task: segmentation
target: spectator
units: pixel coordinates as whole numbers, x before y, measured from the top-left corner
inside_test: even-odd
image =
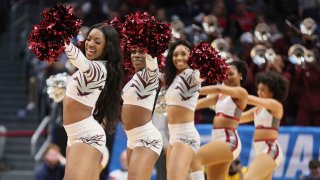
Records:
[[[98,0],[93,0],[89,2],[84,4],[82,7],[82,11],[86,13],[84,17],[84,24],[87,26],[91,26],[95,24],[99,23],[107,19],[108,19],[107,13],[105,11],[104,13],[104,4],[103,4]],[[106,11],[108,10],[105,10]]]
[[[253,30],[255,21],[256,19],[256,15],[254,12],[250,12],[247,10],[247,6],[245,2],[243,1],[237,1],[236,4],[236,9],[235,14],[232,14],[231,16],[231,20],[232,20],[239,24],[241,32],[249,32]]]
[[[44,155],[44,159],[43,163],[36,168],[35,176],[35,180],[62,180],[64,176],[64,171],[66,160],[61,154],[60,151],[60,147],[54,144],[50,144],[47,148]]]
[[[296,66],[296,72],[295,77],[293,83],[293,90],[295,93],[298,104],[298,108],[297,115],[296,119],[297,121],[296,125],[303,126],[320,126],[320,120],[319,122],[320,114],[320,91],[319,93],[320,85],[320,79],[318,78],[320,75],[320,65],[316,62],[311,63],[307,63],[301,66]]]
[[[166,9],[162,8],[158,8],[156,11],[155,18],[159,20],[164,23],[168,23],[167,14]]]
[[[226,30],[228,26],[228,19],[226,14],[227,14],[224,1],[220,0],[219,1],[215,1],[215,2],[212,8],[212,12],[211,13],[217,18],[218,24],[219,29],[221,33],[226,31]]]
[[[227,176],[226,180],[242,180],[244,179],[244,175],[247,171],[247,167],[243,167],[241,164],[241,163],[239,159],[235,159],[237,160],[234,160],[231,164],[229,168],[228,176]]]
[[[312,159],[311,161],[310,159],[309,166],[309,175],[304,175],[299,178],[301,180],[320,180],[320,161],[317,159]]]

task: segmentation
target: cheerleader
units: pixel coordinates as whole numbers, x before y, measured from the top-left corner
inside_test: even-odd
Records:
[[[101,155],[107,154],[106,143],[106,135],[104,129],[111,133],[117,123],[120,112],[120,104],[121,96],[119,88],[122,77],[122,57],[120,49],[118,32],[112,27],[106,24],[102,23],[91,27],[85,40],[85,51],[83,53],[71,43],[65,46],[65,52],[72,64],[78,68],[69,80],[66,89],[66,95],[63,101],[63,124],[68,137],[67,148],[67,160],[64,180],[71,180],[75,179],[79,180],[98,179],[100,171],[100,161],[107,158]]]
[[[255,106],[241,115],[241,123],[244,123],[254,121],[255,126],[254,137],[254,146],[256,154],[256,158],[251,163],[244,179],[248,180],[255,179],[272,179],[272,175],[274,171],[284,160],[284,155],[278,143],[278,131],[283,114],[283,107],[281,103],[286,98],[288,91],[288,81],[279,75],[273,72],[267,72],[258,74],[256,82],[257,82],[257,91],[258,97],[249,95],[248,100],[248,104]]]
[[[196,154],[200,147],[200,136],[194,125],[194,113],[198,98],[202,80],[199,71],[189,68],[187,61],[192,47],[185,41],[178,41],[171,45],[166,58],[166,63],[164,77],[167,88],[165,97],[168,106],[167,111],[168,125],[170,137],[169,141],[170,145],[167,151],[167,180],[186,180],[190,166]],[[191,172],[191,178],[193,179],[204,180],[204,176],[200,166],[199,171]]]
[[[158,87],[159,87],[159,72],[157,60],[138,49],[131,50],[131,60],[135,69],[135,73],[131,80],[124,86],[122,97],[124,101],[122,109],[122,119],[128,139],[127,144],[127,157],[129,166],[128,169],[128,179],[150,179],[154,165],[162,150],[163,144],[162,136],[157,128],[153,124],[151,120],[152,114]]]
[[[153,168],[163,148],[163,142],[162,137],[159,131],[153,124],[151,120],[159,86],[159,70],[157,58],[151,57],[157,57],[163,53],[167,47],[171,37],[171,31],[169,25],[161,23],[152,16],[146,12],[138,12],[126,16],[124,23],[124,38],[125,64],[126,68],[130,69],[134,68],[134,74],[131,80],[124,86],[122,96],[123,100],[122,117],[124,128],[128,138],[127,143],[128,175],[128,179],[147,180],[151,178]]]
[[[201,147],[196,156],[200,163],[207,166],[207,178],[210,180],[217,179],[221,180],[226,178],[231,162],[239,156],[241,149],[241,142],[236,129],[237,129],[241,115],[247,104],[247,91],[240,86],[246,80],[247,72],[247,64],[243,61],[232,61],[229,65],[229,71],[227,72],[228,78],[224,81],[224,85],[214,85],[202,87],[200,91],[200,95],[212,95],[198,100],[197,109],[205,108],[214,105],[216,114],[213,121],[212,142],[209,143]]]

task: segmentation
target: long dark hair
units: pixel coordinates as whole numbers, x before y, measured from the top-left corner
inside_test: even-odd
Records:
[[[169,87],[172,83],[176,75],[176,71],[177,71],[176,67],[174,66],[173,59],[173,55],[174,51],[178,45],[183,45],[187,47],[188,47],[191,51],[192,47],[187,41],[179,40],[172,44],[169,50],[165,61],[164,76],[165,83],[166,87]]]
[[[263,72],[258,74],[256,78],[256,85],[258,85],[260,83],[267,85],[272,93],[273,94],[273,98],[281,102],[282,102],[287,98],[288,92],[289,87],[288,89],[289,84],[287,80],[279,74],[276,73],[271,71],[267,71],[269,72]]]
[[[93,117],[101,124],[102,124],[107,133],[110,134],[114,132],[116,126],[119,121],[120,114],[121,108],[121,100],[122,102],[120,84],[123,78],[123,68],[122,70],[123,59],[120,47],[120,41],[118,32],[111,26],[104,23],[100,23],[92,26],[88,32],[88,35],[91,30],[95,28],[100,30],[104,34],[106,42],[103,53],[99,58],[99,60],[106,60],[107,77],[106,80],[105,85],[98,99],[93,113]]]

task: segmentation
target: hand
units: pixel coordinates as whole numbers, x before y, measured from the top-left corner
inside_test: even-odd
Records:
[[[146,54],[146,60],[151,61],[155,60],[157,58],[151,58],[153,57],[149,54]]]
[[[66,159],[63,155],[59,153],[58,156],[59,161],[61,165],[65,165],[66,163]]]
[[[196,71],[193,71],[193,75],[196,81],[200,83],[201,83],[206,80],[204,79],[206,78],[201,78],[200,76],[200,72],[198,70],[194,70]]]

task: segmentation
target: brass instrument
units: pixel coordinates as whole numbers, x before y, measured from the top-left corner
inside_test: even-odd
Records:
[[[227,64],[233,61],[234,61],[231,53],[229,52],[224,52],[221,54],[222,58],[224,58]]]
[[[184,26],[185,27],[183,22],[179,20],[175,20],[171,22],[171,27],[174,40],[175,39],[179,39],[181,38],[181,34],[183,33]]]
[[[267,49],[266,46],[262,45],[257,45],[253,47],[250,52],[250,56],[253,62],[254,63],[259,66],[260,66],[266,63],[266,61],[265,54]]]
[[[312,36],[317,27],[316,23],[313,19],[309,17],[310,18],[305,18],[300,24],[300,29],[301,33],[307,35]]]
[[[307,49],[305,52],[305,60],[307,63],[311,63],[315,61],[315,55],[313,51]]]
[[[208,16],[204,16],[202,24],[202,26],[204,30],[207,34],[213,33],[213,32],[217,31],[218,27],[217,22],[218,24],[218,22],[217,18],[213,15],[206,15]]]
[[[211,46],[217,50],[219,52],[228,52],[229,50],[229,46],[227,42],[227,41],[222,38],[218,38],[214,40],[211,44]]]
[[[254,32],[254,36],[255,42],[267,42],[269,41],[271,37],[270,28],[266,23],[260,23],[256,25]]]
[[[265,57],[268,62],[269,62],[273,63],[276,57],[277,56],[275,52],[272,48],[268,48],[267,50],[266,48]]]
[[[293,64],[301,65],[302,64],[305,62],[305,55],[306,49],[303,45],[299,44],[295,44],[293,45],[289,48],[288,53],[289,61]]]
[[[302,35],[303,39],[305,39],[309,40],[314,41],[315,45],[318,47],[320,46],[320,42],[318,42],[317,35],[314,33],[317,28],[317,24],[316,23],[312,18],[308,17],[309,18],[305,18],[300,24],[300,28],[298,28],[294,25],[288,20],[285,21],[287,25],[300,35]]]
[[[67,82],[69,77],[71,77],[66,73],[58,73],[60,74],[52,75],[46,80],[47,87],[48,85],[47,91],[48,96],[49,94],[49,98],[53,99],[54,102],[61,102],[65,96]]]
[[[303,46],[300,44],[295,44],[290,47],[288,52],[289,60],[292,64],[301,65],[307,63],[313,63],[315,60],[315,55],[313,51],[307,49]]]
[[[229,45],[226,40],[225,40],[222,38],[218,38],[214,40],[211,44],[211,45],[215,50],[216,48],[216,51],[220,54],[222,58],[226,59],[226,62],[229,63],[233,61],[232,56],[232,55],[229,51]]]

